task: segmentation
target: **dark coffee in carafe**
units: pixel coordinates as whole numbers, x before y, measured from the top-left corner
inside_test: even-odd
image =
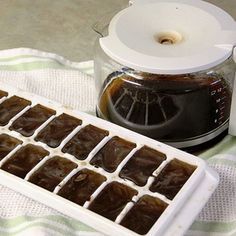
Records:
[[[179,141],[191,139],[212,132],[227,121],[229,116],[230,110],[231,92],[229,86],[223,78],[217,74],[201,75],[186,74],[184,75],[158,75],[143,73],[137,74],[121,73],[117,72],[108,76],[103,85],[97,109],[98,115],[117,124],[155,139],[166,142],[171,141]]]

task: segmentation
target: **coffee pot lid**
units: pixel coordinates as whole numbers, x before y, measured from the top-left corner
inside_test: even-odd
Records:
[[[117,62],[128,67],[141,71],[158,74],[178,74],[195,72],[211,68],[223,62],[232,55],[233,49],[236,44],[236,23],[230,15],[221,9],[209,3],[199,0],[135,0],[134,4],[123,10],[113,17],[109,25],[107,36],[100,39],[100,44],[104,52],[110,57]]]

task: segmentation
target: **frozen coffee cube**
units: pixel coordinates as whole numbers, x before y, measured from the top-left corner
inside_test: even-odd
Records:
[[[118,182],[113,182],[105,186],[105,187],[89,206],[89,209],[113,221],[115,221],[116,217],[119,215],[126,205],[126,204],[132,200],[133,196],[137,194],[137,191],[129,187]]]
[[[36,129],[46,121],[53,115],[55,115],[56,112],[53,110],[45,107],[39,104],[35,106],[26,111],[26,112],[13,122],[9,129],[12,130],[16,131],[20,133],[24,136],[28,137],[33,135]]]
[[[81,125],[82,121],[81,120],[71,116],[63,113],[63,114],[59,116],[54,118],[43,130],[39,132],[35,139],[36,141],[40,141],[47,144],[50,147],[54,148],[58,147],[61,143],[77,126]]]
[[[150,188],[151,191],[160,193],[164,195],[168,198],[172,200],[181,189],[183,186],[185,184],[196,168],[197,167],[176,159],[174,159],[166,165],[159,175],[156,177]]]
[[[106,145],[100,150],[98,152],[92,159],[90,162],[92,165],[101,167],[105,170],[109,172],[114,172],[125,157],[129,154],[132,149],[136,147],[136,144],[130,142],[120,138],[116,136],[117,137],[114,137],[106,143]]]
[[[64,146],[62,150],[64,153],[68,153],[76,157],[77,159],[82,160],[86,159],[88,155],[97,144],[105,137],[109,134],[109,132],[105,130],[103,130],[92,125],[87,125],[87,126],[81,129],[76,135],[72,137],[72,139],[68,141],[68,143]]]
[[[144,146],[144,147],[137,151],[135,153],[126,164],[122,169],[119,175],[122,178],[128,179],[130,180],[139,186],[144,186],[147,182],[148,178],[152,175],[153,171],[157,169],[166,158],[166,155],[160,152],[150,148],[146,146]]]
[[[68,181],[60,190],[57,194],[71,201],[80,205],[83,205],[85,202],[90,200],[90,197],[101,184],[105,181],[106,181],[106,177],[103,176],[93,171],[87,169],[83,169],[76,174],[70,179]]]
[[[74,169],[77,168],[77,164],[65,158],[57,156],[54,157],[48,160],[34,173],[30,176],[29,181],[30,182],[50,191],[53,191],[58,184]]]
[[[20,144],[22,144],[22,141],[19,140],[6,134],[0,134],[0,160],[1,160],[6,156],[14,149]]]
[[[16,115],[20,112],[26,107],[32,104],[31,103],[31,102],[17,96],[13,96],[8,99],[7,99],[0,104],[0,126],[4,126],[7,125],[10,120]]]
[[[125,216],[122,220],[120,224],[125,227],[139,234],[143,235],[148,233],[148,232],[162,214],[168,205],[168,204],[157,198],[147,195],[142,196],[138,201]]]
[[[0,90],[0,99],[4,97],[8,96],[8,93],[4,91]]]
[[[27,145],[22,147],[5,162],[1,168],[2,169],[19,177],[24,178],[27,174],[29,172],[46,156],[50,153],[41,147],[30,144]]]

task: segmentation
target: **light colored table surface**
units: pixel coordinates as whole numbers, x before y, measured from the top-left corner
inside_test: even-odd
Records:
[[[103,15],[116,10],[127,5],[128,0],[40,0],[36,1],[28,0],[0,0],[0,26],[1,30],[0,43],[0,50],[4,49],[20,47],[27,47],[56,53],[74,61],[83,61],[92,59],[93,55],[93,46],[96,36],[91,27],[96,21],[100,19]],[[236,20],[236,0],[207,0],[227,10]]]

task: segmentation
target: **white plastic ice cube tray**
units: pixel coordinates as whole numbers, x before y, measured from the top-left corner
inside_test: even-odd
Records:
[[[118,126],[106,121],[87,114],[70,109],[62,105],[39,96],[16,89],[0,83],[0,90],[7,92],[8,96],[0,99],[0,104],[11,96],[15,95],[31,101],[31,105],[27,107],[10,120],[7,125],[0,127],[0,134],[4,133],[16,138],[23,142],[14,149],[4,158],[0,162],[0,167],[19,149],[27,144],[33,144],[42,147],[50,153],[50,154],[41,161],[22,179],[0,169],[0,184],[4,185],[27,196],[59,211],[82,222],[107,235],[125,235],[123,236],[140,235],[118,224],[139,198],[144,195],[149,195],[155,197],[168,204],[168,206],[146,235],[150,236],[157,235],[182,235],[187,230],[210,197],[217,186],[219,181],[218,176],[213,170],[208,167],[204,161],[199,158],[189,154]],[[132,198],[132,201],[128,203],[118,216],[114,222],[88,209],[89,205],[104,188],[109,183],[114,181],[119,182],[132,188],[138,191],[138,194]],[[136,151],[144,146],[147,146],[158,151],[166,155],[166,160],[153,173],[149,178],[146,185],[142,187],[136,185],[131,181],[119,177],[119,172]],[[172,201],[160,193],[150,191],[149,188],[155,177],[173,158],[187,163],[196,166],[196,169]],[[61,188],[75,173],[84,168],[94,171],[106,177],[106,181],[100,185],[83,207],[57,195],[58,192]],[[45,162],[54,156],[60,156],[68,159],[77,164],[79,166],[68,174],[54,190],[53,193],[27,181]],[[136,144],[136,146],[119,165],[117,169],[112,173],[107,172],[100,167],[95,167],[89,163],[92,158],[114,135]],[[91,124],[101,129],[109,131],[109,135],[107,136],[91,151],[86,159],[82,161],[67,153],[63,153],[61,150],[66,143],[82,128],[89,124]],[[41,142],[35,140],[36,135],[55,117],[63,113],[70,115],[82,120],[82,124],[73,130],[61,143],[58,148],[52,148]],[[43,124],[39,127],[31,137],[26,137],[15,131],[11,131],[9,128],[14,121],[30,108],[38,104],[40,104],[56,111],[56,114],[51,117]]]

